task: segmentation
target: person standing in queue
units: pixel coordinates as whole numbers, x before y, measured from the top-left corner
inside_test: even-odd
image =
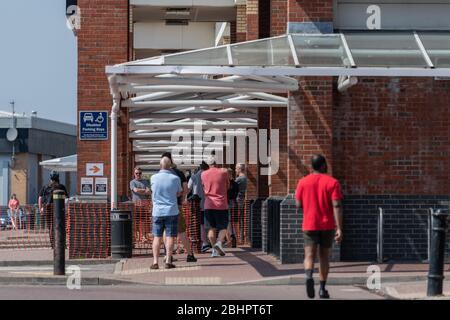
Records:
[[[150,198],[150,185],[149,181],[142,178],[142,171],[140,167],[136,167],[134,170],[134,179],[130,181],[130,188],[132,195],[132,201],[136,203],[137,202],[139,202],[143,200],[149,200]]]
[[[228,217],[229,221],[228,222],[227,235],[226,237],[228,245],[230,242],[232,248],[236,248],[237,242],[234,228],[232,224],[237,222],[238,214],[236,214],[238,209],[236,200],[238,196],[239,191],[239,187],[236,181],[234,180],[233,171],[230,167],[228,170],[229,184],[228,193],[229,213]],[[233,219],[237,219],[234,222]]]
[[[151,177],[151,189],[153,201],[152,215],[153,217],[153,232],[154,238],[152,247],[153,251],[153,263],[150,268],[154,270],[159,268],[158,262],[159,258],[161,242],[165,233],[164,243],[166,249],[165,268],[168,269],[175,268],[172,258],[174,243],[178,233],[178,220],[179,210],[177,202],[177,197],[181,195],[183,191],[180,180],[170,171],[171,167],[171,161],[168,157],[163,157],[160,162],[160,171]]]
[[[207,162],[211,169],[203,172],[201,176],[205,197],[205,227],[208,231],[208,238],[213,246],[212,257],[225,256],[225,252],[222,245],[226,236],[228,224],[228,199],[227,195],[229,184],[228,173],[226,169],[218,168],[216,161],[214,156],[210,156]],[[216,229],[219,233],[219,239],[216,238]]]
[[[185,218],[182,209],[183,204],[186,200],[187,190],[188,192],[187,180],[185,174],[177,168],[172,158],[172,154],[169,152],[164,152],[161,157],[165,157],[169,158],[171,162],[171,166],[170,171],[180,179],[182,187],[183,192],[178,198],[178,205],[180,213],[178,217],[179,218],[178,223],[178,238],[182,243],[184,248],[187,252],[187,262],[198,262],[194,255],[193,250],[187,238],[186,231],[187,227]]]

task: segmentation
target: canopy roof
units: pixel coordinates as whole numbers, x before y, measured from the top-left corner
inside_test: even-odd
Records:
[[[40,162],[39,164],[44,168],[48,170],[54,170],[60,172],[77,172],[77,155],[73,155],[65,157],[52,159]]]
[[[371,32],[367,31],[335,34],[290,34],[276,37],[161,56],[106,67],[115,104],[129,109],[129,136],[132,140],[136,163],[149,170],[158,168],[161,153],[170,149],[180,141],[173,136],[174,131],[191,136],[207,129],[218,129],[225,134],[225,129],[246,129],[257,127],[257,109],[261,107],[288,107],[287,91],[298,91],[298,81],[294,76],[340,76],[338,83],[340,90],[357,83],[357,76],[450,77],[450,32]],[[187,142],[194,150],[210,144],[201,141],[202,145]],[[199,160],[193,157],[183,160]],[[118,112],[113,106],[113,114]],[[112,151],[115,143],[112,139]]]
[[[369,32],[365,31],[334,34],[291,34],[270,38],[166,55],[122,64],[107,68],[107,73],[114,74],[177,73],[177,74],[196,73],[207,74],[264,75],[305,76],[309,75],[348,76],[450,76],[450,32]]]

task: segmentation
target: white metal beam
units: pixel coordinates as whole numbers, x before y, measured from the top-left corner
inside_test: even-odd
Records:
[[[423,44],[421,39],[417,33],[417,32],[414,31],[414,34],[415,40],[417,44],[420,49],[422,55],[428,66],[428,67],[433,68],[435,68],[434,67],[433,63],[428,54]]]
[[[195,112],[190,113],[151,113],[144,115],[137,115],[139,116],[129,115],[133,119],[173,119],[184,118],[213,119],[219,118],[226,119],[250,118],[255,118],[256,114],[237,112],[239,113],[217,113]]]
[[[288,37],[288,41],[291,53],[295,66],[300,66],[300,64],[296,49],[292,38],[292,35],[289,34]]]
[[[201,106],[220,107],[224,106],[243,107],[287,107],[286,102],[276,101],[245,100],[240,100],[234,101],[229,99],[227,100],[174,100],[168,101],[164,100],[160,101],[155,101],[135,102],[127,100],[122,103],[123,107],[170,107],[193,106]]]
[[[404,67],[358,67],[354,68],[338,67],[305,67],[299,68],[286,66],[266,67],[239,67],[217,66],[140,66],[136,67],[115,66],[106,68],[109,75],[115,73],[122,74],[126,73],[131,74],[148,74],[146,75],[165,73],[172,73],[181,75],[204,74],[219,74],[223,75],[230,74],[246,76],[248,75],[269,76],[290,76],[294,77],[301,76],[360,76],[385,77],[450,77],[450,68],[436,68]],[[295,89],[288,88],[293,92],[299,88]],[[260,87],[259,91],[266,91]],[[269,87],[267,92],[271,92]]]
[[[130,131],[145,130],[153,130],[164,129],[169,130],[189,128],[194,128],[195,125],[201,125],[202,129],[229,129],[252,128],[257,127],[257,123],[216,123],[202,124],[198,124],[194,122],[188,123],[153,123],[144,125],[130,124],[129,129]]]
[[[346,39],[344,34],[341,33],[340,35],[341,41],[345,51],[349,63],[352,68],[356,67],[356,65],[351,51],[349,47]]]
[[[122,81],[126,81],[125,89],[131,89],[130,86],[141,88],[144,85],[154,84],[159,85],[179,85],[181,86],[186,85],[190,86],[213,87],[242,88],[249,89],[253,89],[253,91],[269,91],[273,89],[292,90],[298,90],[298,84],[278,83],[264,83],[256,81],[244,80],[231,80],[224,78],[213,80],[208,79],[208,80],[191,77],[173,77],[163,78],[151,77],[150,74],[146,77],[141,77],[136,79],[132,78],[126,80],[126,76],[122,76]],[[150,67],[135,67],[134,69],[143,71]],[[119,85],[120,91],[124,91],[124,85]],[[199,67],[201,71],[203,67]],[[210,67],[214,69],[218,67]],[[225,67],[229,69],[233,67]]]
[[[130,132],[129,134],[129,139],[145,140],[157,138],[169,138],[173,136],[174,132],[172,131],[160,131],[158,132],[148,132],[142,133]],[[190,135],[191,137],[195,134],[198,135],[203,135],[204,131],[195,131],[195,132],[191,129],[180,129],[180,130],[176,132],[183,135]],[[236,130],[233,134],[233,136],[245,136],[248,134],[244,131],[242,131]],[[222,136],[227,134],[227,132],[225,131],[221,131]]]

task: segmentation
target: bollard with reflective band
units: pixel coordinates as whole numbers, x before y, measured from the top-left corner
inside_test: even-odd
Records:
[[[54,275],[65,275],[65,246],[66,242],[65,235],[66,230],[65,223],[65,192],[62,190],[55,190],[53,193],[53,204],[54,208],[53,213],[53,229],[52,231],[54,235]]]
[[[445,241],[446,243],[447,221],[448,211],[438,210],[432,213],[431,218],[432,225],[431,236],[431,252],[429,264],[428,284],[427,291],[427,296],[431,296],[442,295],[443,291],[444,267]]]

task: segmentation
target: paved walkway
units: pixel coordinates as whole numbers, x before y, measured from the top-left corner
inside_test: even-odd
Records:
[[[226,249],[227,255],[223,257],[211,258],[210,253],[197,255],[198,263],[189,263],[185,261],[186,255],[176,255],[175,269],[165,270],[160,257],[160,270],[153,270],[149,269],[153,259],[149,256],[137,257],[120,261],[104,260],[67,261],[65,266],[77,265],[81,266],[82,285],[117,284],[163,286],[206,285],[210,286],[225,285],[265,286],[270,285],[299,285],[304,284],[304,270],[302,264],[295,264],[283,265],[273,257],[247,247],[232,249]],[[0,284],[7,284],[11,285],[42,284],[64,285],[68,277],[53,277],[52,272],[52,250],[0,250]],[[426,298],[426,282],[428,271],[428,263],[386,263],[377,265],[381,273],[381,290],[375,292],[390,298],[409,299]],[[373,264],[369,262],[337,262],[331,264],[328,285],[350,286],[367,291],[367,282],[370,275],[366,270]],[[450,282],[445,282],[444,287],[445,294],[450,298]],[[450,279],[450,263],[444,268],[446,277]],[[315,271],[315,277],[319,276]]]
[[[304,284],[304,270],[302,264],[295,264],[283,265],[275,258],[249,248],[244,247],[235,249],[226,249],[227,255],[223,257],[211,258],[209,253],[197,255],[198,263],[185,263],[185,255],[176,255],[177,260],[175,264],[177,268],[164,271],[161,257],[159,270],[153,270],[149,268],[153,261],[151,257],[135,258],[126,260],[119,263],[113,276],[117,279],[142,283],[159,285],[164,284],[180,285],[185,284],[207,284],[211,285],[254,284]],[[373,264],[365,262],[340,262],[331,264],[329,284],[353,284],[366,285],[369,274],[366,269]],[[376,265],[380,268],[382,282],[414,281],[425,280],[428,272],[428,264],[384,264]],[[447,275],[450,275],[450,264],[445,267]]]
[[[443,296],[433,297],[427,297],[427,281],[417,281],[415,282],[409,282],[389,283],[383,284],[381,290],[378,291],[379,294],[387,298],[400,299],[431,299],[429,300],[437,299],[441,299],[450,300],[450,281],[444,282]]]

